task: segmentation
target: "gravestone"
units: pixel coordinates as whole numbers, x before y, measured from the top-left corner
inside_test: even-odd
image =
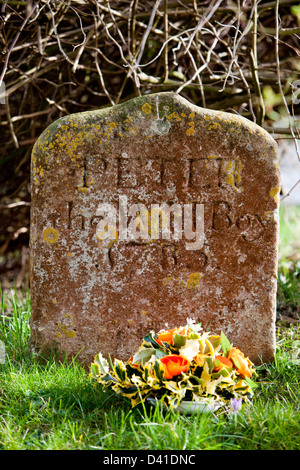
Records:
[[[52,348],[89,364],[98,352],[125,360],[137,350],[145,333],[186,324],[187,317],[201,323],[203,329],[219,335],[221,331],[254,362],[273,360],[275,345],[276,284],[277,275],[278,211],[280,184],[277,145],[266,131],[246,119],[232,114],[199,108],[174,93],[161,93],[140,97],[110,108],[64,116],[49,126],[35,144],[32,157],[31,272],[32,318],[32,347],[45,352]]]

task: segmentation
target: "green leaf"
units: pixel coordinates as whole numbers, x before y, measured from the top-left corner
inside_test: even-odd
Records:
[[[173,337],[173,346],[177,349],[179,349],[185,345],[186,341],[186,336],[181,335],[176,333]]]
[[[157,349],[155,353],[155,355],[158,360],[167,355],[165,352],[158,349]]]
[[[221,337],[216,335],[211,335],[207,337],[209,338],[208,339],[212,345],[215,351],[218,349],[222,342]]]
[[[227,356],[228,353],[231,348],[231,344],[222,330],[221,335],[221,340],[222,348],[224,356]]]
[[[245,377],[245,379],[244,379],[247,384],[253,389],[259,387],[259,384],[258,384],[250,379],[251,378]]]
[[[214,364],[215,368],[219,367],[221,363],[220,360],[216,359],[215,358],[215,363]]]
[[[231,358],[231,359],[233,362],[237,370],[238,370],[242,367],[241,366],[238,360],[234,357]]]
[[[134,356],[132,362],[135,364],[143,364],[147,363],[150,360],[151,356],[156,354],[156,349],[154,348],[141,348]]]
[[[299,5],[295,5],[291,6],[290,10],[292,14],[296,16],[299,21],[300,19],[300,5],[298,4]]]
[[[227,369],[223,368],[221,369],[217,373],[213,373],[212,376],[213,379],[216,379],[222,376],[223,377],[229,377],[230,375],[229,371]]]
[[[213,372],[214,366],[214,362],[212,357],[206,357],[205,360],[208,366],[209,373],[211,374],[212,370]]]
[[[144,337],[144,341],[151,344],[155,349],[156,347],[156,349],[160,347],[160,346],[159,342],[158,344],[154,337],[154,332],[152,332],[150,333]]]
[[[188,339],[200,339],[200,335],[196,332],[193,332],[193,331],[188,335]]]

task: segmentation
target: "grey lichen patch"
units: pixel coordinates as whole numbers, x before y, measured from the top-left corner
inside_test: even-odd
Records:
[[[168,133],[171,126],[171,123],[165,119],[158,119],[154,121],[153,121],[150,127],[150,133],[158,134],[159,135],[163,135]]]

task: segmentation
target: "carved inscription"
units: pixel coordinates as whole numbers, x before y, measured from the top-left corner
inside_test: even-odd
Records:
[[[208,256],[203,252],[188,252],[183,247],[178,244],[170,244],[153,245],[150,249],[148,245],[135,242],[130,242],[122,245],[113,244],[107,251],[107,261],[111,269],[119,270],[122,264],[122,277],[125,277],[127,282],[131,280],[133,276],[140,271],[145,273],[145,269],[151,271],[157,271],[157,267],[159,267],[158,271],[170,273],[175,272],[188,271],[192,272],[197,271],[201,271],[206,268],[208,261]],[[120,262],[126,258],[126,263]]]
[[[119,188],[136,188],[143,185],[158,184],[162,186],[172,183],[176,185],[179,179],[184,181],[183,185],[197,190],[221,188],[222,189],[235,188],[237,191],[242,189],[241,175],[242,167],[239,159],[231,160],[225,160],[214,156],[188,159],[184,158],[171,159],[165,158],[149,158],[143,159],[142,157],[128,156],[125,151],[121,157],[116,158],[116,165],[115,167],[103,157],[91,157],[93,170],[90,169],[88,160],[85,156],[83,163],[82,176],[82,183],[76,188],[82,190],[87,189],[93,185],[93,171],[98,180],[109,175],[116,183]],[[177,177],[181,174],[182,178]]]
[[[73,202],[68,202],[68,223],[67,225],[69,230],[73,230],[75,227],[80,229],[81,230],[85,230],[85,217],[77,211],[74,208]]]
[[[212,224],[212,228],[215,230],[219,231],[223,231],[229,228],[232,224],[232,222],[229,216],[230,208],[229,203],[225,201],[216,201],[218,202],[214,202],[213,219]]]
[[[245,241],[252,242],[258,239],[263,235],[265,228],[260,216],[251,214],[244,214],[234,217],[230,205],[227,201],[208,201],[203,203],[206,208],[212,207],[212,210],[207,212],[213,214],[205,219],[205,229],[225,234],[227,230],[233,229],[234,225],[239,231],[241,236]],[[92,230],[92,234],[96,234],[97,226],[103,219],[105,215],[95,215],[89,218],[80,213],[80,208],[76,207],[73,202],[68,202],[67,215],[67,222],[66,220],[67,229],[71,231],[76,229],[83,230]],[[55,214],[50,214],[47,219],[51,222],[51,227],[60,229],[60,225],[65,223],[62,217]],[[128,219],[128,225],[133,222],[134,216],[131,215]],[[151,240],[151,226],[149,226],[149,240]],[[136,217],[139,218],[139,213],[136,211]],[[118,207],[116,203],[116,214]],[[172,219],[170,226],[172,230]],[[149,214],[152,208],[149,207]],[[193,208],[196,207],[194,203]]]

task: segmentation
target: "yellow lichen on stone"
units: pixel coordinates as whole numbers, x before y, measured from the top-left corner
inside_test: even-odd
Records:
[[[69,331],[67,331],[64,333],[66,338],[74,338],[76,336],[76,332],[73,330]]]
[[[144,103],[141,109],[142,109],[142,111],[146,114],[150,114],[151,112],[151,105],[150,107],[149,103]]]
[[[197,273],[194,273],[190,274],[189,278],[187,282],[187,288],[192,289],[199,289],[200,286],[201,274],[196,272]]]
[[[208,130],[214,130],[218,128],[221,130],[221,126],[220,123],[216,122],[212,123],[208,128]]]
[[[172,276],[168,276],[168,277],[162,279],[162,284],[165,286],[169,285],[170,286],[171,284],[172,286],[174,281]]]
[[[280,189],[279,187],[275,187],[270,190],[270,195],[278,204],[280,201]]]
[[[195,133],[194,128],[190,127],[192,128],[187,129],[186,134],[189,136],[193,135]]]
[[[82,183],[81,185],[77,186],[77,190],[80,192],[85,193],[85,194],[89,192],[89,188],[84,186],[83,185]]]
[[[235,159],[237,160],[232,160],[228,161],[225,167],[225,182],[233,188],[238,191],[241,191],[242,189],[240,186],[241,180],[241,176],[242,164],[239,159]]]
[[[62,319],[58,324],[58,327],[59,331],[57,331],[57,338],[61,338],[63,334],[66,338],[73,338],[76,336],[76,332],[72,329],[69,329],[73,326],[73,322],[72,317],[70,314],[65,314]]]
[[[173,113],[165,117],[169,120],[174,120],[178,122],[182,120],[181,119],[178,113],[179,112],[173,112]]]
[[[186,133],[188,136],[194,135],[195,131],[194,128],[195,124],[194,121],[190,121],[192,122],[188,122],[189,127],[190,126],[188,130],[187,129]],[[191,115],[190,116],[191,118]]]
[[[273,211],[274,210],[270,211],[266,211],[264,214],[266,221],[276,221],[277,223],[278,219],[278,212],[277,210]]]
[[[48,227],[43,232],[43,238],[45,242],[52,244],[56,242],[58,242],[57,241],[59,237],[59,233],[56,229]]]

